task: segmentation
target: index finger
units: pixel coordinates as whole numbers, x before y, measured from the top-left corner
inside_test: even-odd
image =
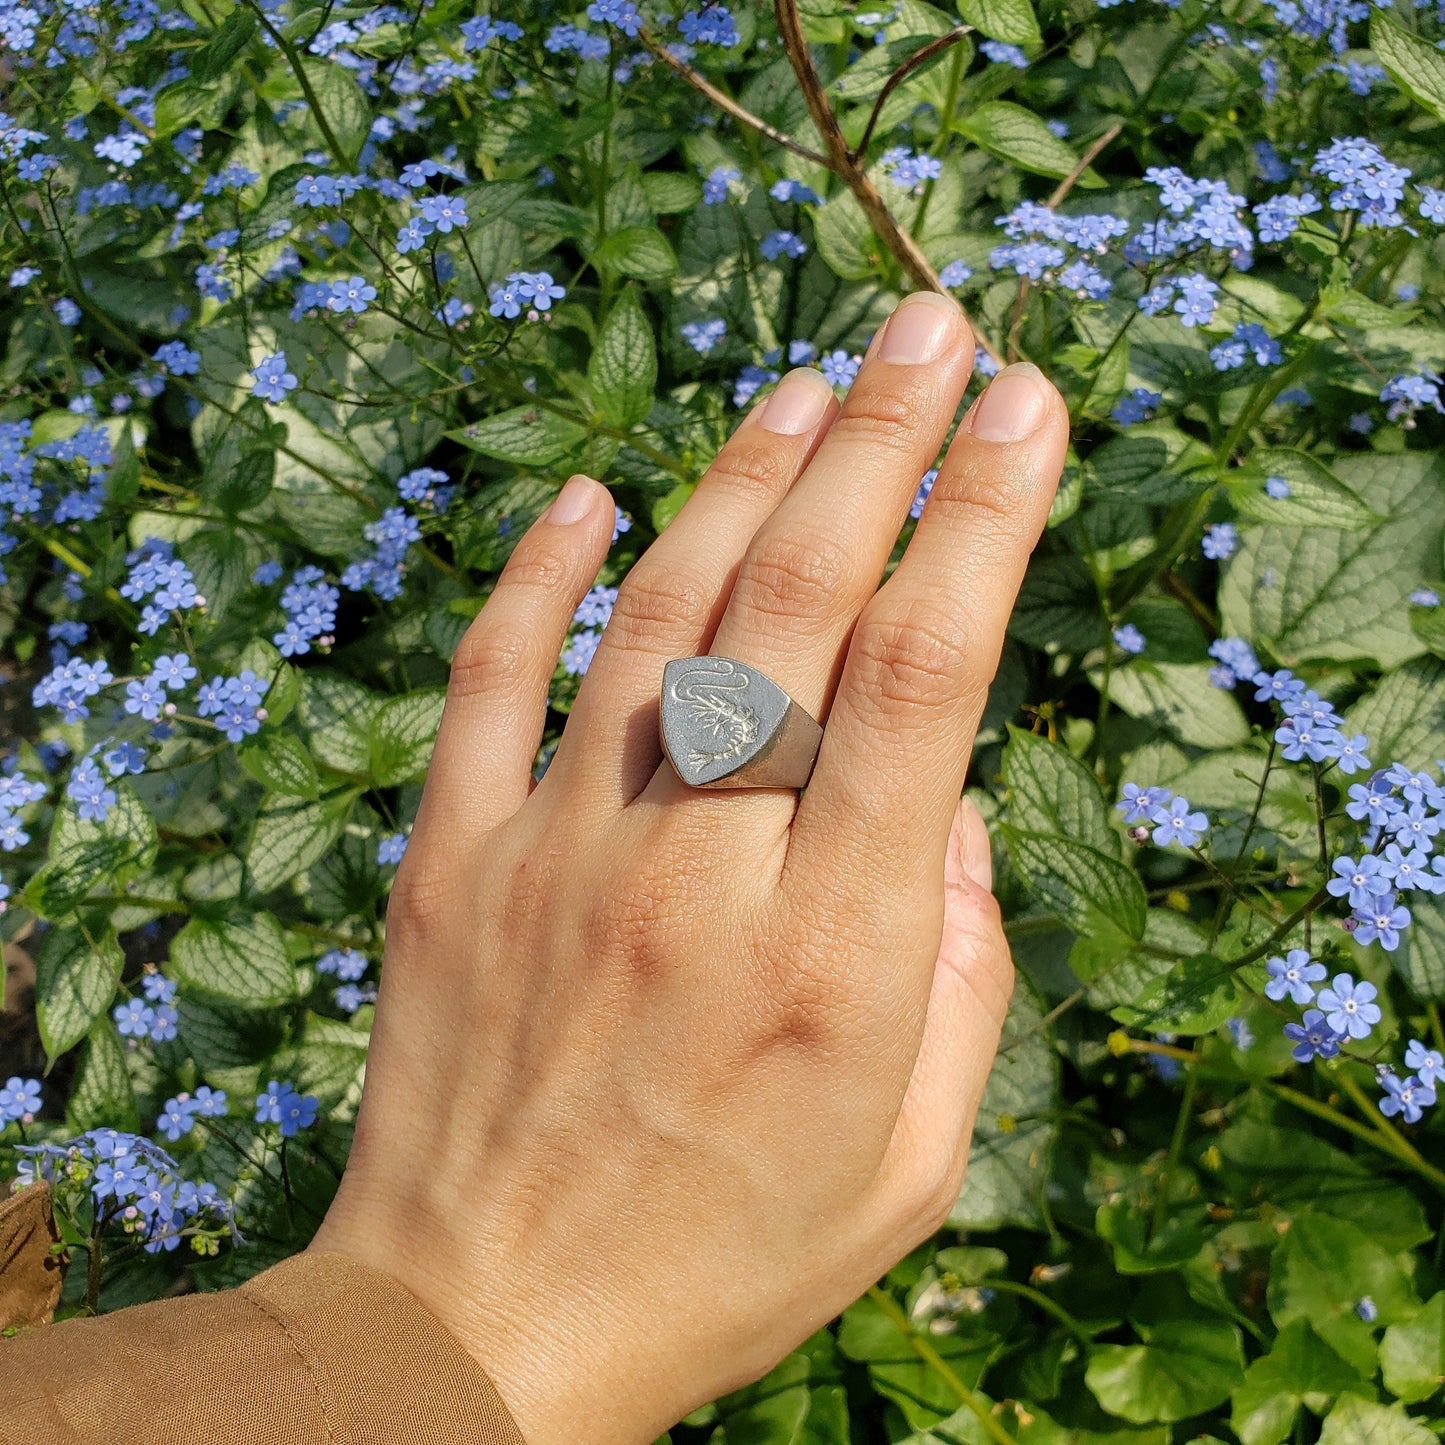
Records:
[[[972,744],[999,657],[1008,619],[1032,549],[1042,530],[1064,464],[1069,420],[1062,399],[1036,368],[1025,363],[1001,371],[961,422],[902,560],[865,609],[854,632],[813,775],[795,814],[786,865],[805,885],[840,869],[906,891],[939,874],[952,818],[965,780]]]

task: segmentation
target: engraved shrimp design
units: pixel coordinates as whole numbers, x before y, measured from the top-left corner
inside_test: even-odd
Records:
[[[692,748],[687,761],[699,772],[712,764],[738,756],[757,739],[760,725],[757,712],[726,694],[745,691],[750,684],[751,677],[724,659],[709,667],[690,670],[682,675],[672,687],[673,698],[691,704],[691,718],[716,739],[727,741],[721,749]]]

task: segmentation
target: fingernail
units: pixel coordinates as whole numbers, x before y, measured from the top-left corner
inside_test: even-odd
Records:
[[[568,480],[546,513],[546,520],[553,525],[571,525],[581,520],[591,512],[595,498],[595,483],[589,478],[579,475]]]
[[[979,439],[997,443],[1015,442],[1029,435],[1043,420],[1047,405],[1046,384],[1042,373],[1033,363],[1012,363],[994,378],[972,410],[969,426],[970,433]]]
[[[785,375],[771,396],[764,402],[759,421],[765,429],[781,435],[803,435],[819,425],[833,396],[832,389],[819,371],[801,368]]]
[[[880,359],[892,364],[921,364],[935,360],[940,354],[961,313],[952,300],[932,292],[918,292],[905,298],[887,321],[879,351]]]

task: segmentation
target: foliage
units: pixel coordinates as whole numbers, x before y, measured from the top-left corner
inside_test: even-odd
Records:
[[[67,1279],[67,1311],[230,1285],[303,1246],[336,1186],[357,1104],[391,877],[416,808],[452,650],[514,542],[572,468],[606,479],[622,502],[613,550],[556,671],[544,767],[628,565],[673,516],[742,409],[790,364],[817,364],[841,389],[901,289],[939,280],[977,320],[981,378],[1016,354],[1044,366],[1070,400],[1075,445],[989,701],[971,786],[997,832],[996,876],[1019,968],[1018,992],[953,1224],[757,1384],[694,1414],[673,1439],[776,1445],[1223,1441],[1406,1445],[1439,1437],[1445,1358],[1439,1113],[1445,930],[1437,758],[1445,732],[1442,423],[1445,60],[1434,10],[1333,0],[1232,5],[1061,0],[802,2],[800,51],[763,11],[701,3],[675,21],[649,5],[290,7],[282,0],[133,0],[93,7],[0,4],[1,276],[0,490],[10,745],[0,789],[6,941],[34,958],[37,1052],[14,1057],[0,1103],[8,1172],[54,1180],[67,1243],[92,1261]]]

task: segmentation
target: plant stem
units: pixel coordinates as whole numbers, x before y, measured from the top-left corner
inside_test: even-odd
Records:
[[[1389,1135],[1378,1132],[1304,1093],[1288,1086],[1266,1081],[1261,1087],[1305,1112],[1330,1123],[1375,1148],[1406,1164],[1435,1186],[1441,1193],[1445,1193],[1445,1172],[1425,1160],[1403,1139],[1395,1135],[1406,1152],[1401,1152]]]
[[[902,1309],[888,1292],[875,1285],[869,1288],[868,1295],[904,1335],[915,1352],[958,1396],[960,1403],[967,1406],[997,1445],[1016,1445],[1016,1441],[978,1399],[927,1338],[920,1335]]]
[[[1187,1068],[1176,1121],[1165,1163],[1158,1177],[1150,1233],[1152,1239],[1163,1227],[1167,1214],[1169,1186],[1182,1152],[1197,1088],[1197,1073],[1191,1066]]]

